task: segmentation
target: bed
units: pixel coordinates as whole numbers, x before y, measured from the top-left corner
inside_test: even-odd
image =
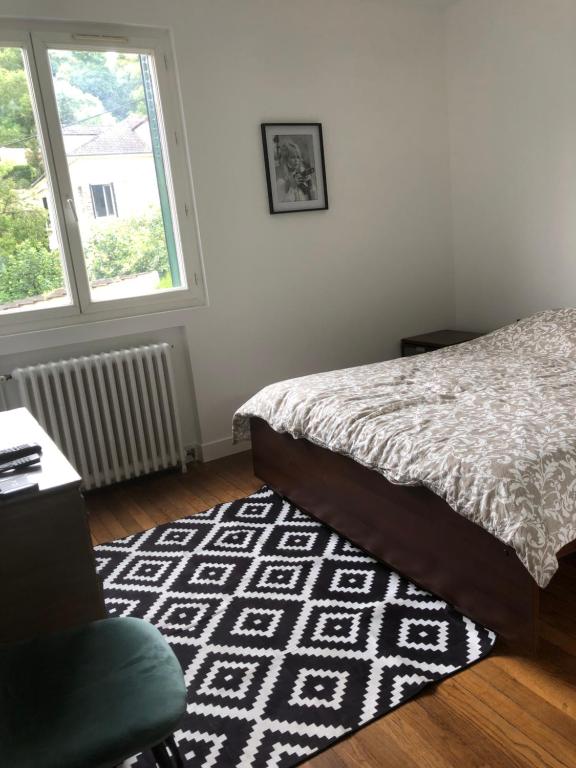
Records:
[[[537,635],[538,598],[558,568],[558,559],[576,548],[576,309],[545,311],[468,343],[419,356],[293,379],[264,388],[240,408],[233,419],[236,440],[251,436],[256,474],[281,494],[380,559],[515,644],[535,647]]]

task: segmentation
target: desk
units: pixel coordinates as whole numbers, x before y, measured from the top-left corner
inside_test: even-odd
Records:
[[[41,468],[24,473],[30,480],[39,484],[39,493],[0,501],[0,642],[12,641],[85,623],[105,616],[101,585],[95,570],[95,562],[83,497],[80,492],[80,476],[25,407],[0,413],[0,449],[26,443],[39,443],[43,448]]]

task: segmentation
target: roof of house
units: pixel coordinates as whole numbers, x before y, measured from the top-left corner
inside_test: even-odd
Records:
[[[87,141],[73,147],[66,153],[70,156],[102,155],[119,154],[134,154],[151,152],[150,135],[148,130],[137,132],[138,128],[148,124],[147,116],[134,115],[126,118],[119,123],[109,126],[92,126],[83,128],[79,125],[63,127],[63,135],[77,136],[87,134]]]

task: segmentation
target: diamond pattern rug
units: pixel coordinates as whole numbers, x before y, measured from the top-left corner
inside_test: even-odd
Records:
[[[157,626],[169,641],[183,666],[188,688],[188,713],[176,737],[187,768],[284,768],[294,766],[416,695],[422,688],[472,664],[491,652],[495,639],[494,634],[465,617],[438,598],[416,587],[265,487],[252,496],[95,548],[109,614],[142,617]],[[125,764],[141,768],[153,763],[143,754]]]

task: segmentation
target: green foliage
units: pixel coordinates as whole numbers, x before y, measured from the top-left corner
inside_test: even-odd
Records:
[[[0,146],[23,146],[21,140],[35,134],[35,126],[26,76],[20,49],[14,48],[0,48],[0,103],[3,107],[0,111]]]
[[[171,273],[167,272],[161,277],[158,283],[157,288],[159,290],[169,289],[174,287]]]
[[[119,277],[157,271],[162,278],[169,273],[168,256],[162,219],[159,213],[145,216],[119,220],[94,234],[87,245],[86,252],[91,280]]]
[[[59,81],[66,82],[71,86],[99,101],[107,112],[117,120],[121,120],[132,114],[145,114],[145,106],[139,59],[136,54],[116,53],[106,53],[90,51],[51,51],[50,60],[54,78]],[[66,122],[61,114],[62,123]],[[74,120],[80,120],[77,115]]]
[[[15,165],[8,171],[6,175],[13,180],[16,186],[20,188],[28,188],[35,179],[35,169],[28,164],[24,165]]]
[[[15,185],[14,179],[7,172],[7,166],[0,166],[0,303],[37,296],[63,286],[63,277],[59,254],[49,248],[47,233],[47,213],[38,207],[27,207]]]
[[[0,303],[41,295],[63,286],[63,276],[58,253],[50,250],[39,243],[29,239],[19,242],[11,238],[0,237]]]
[[[46,245],[48,244],[46,226],[47,217],[45,211],[38,207],[27,206],[17,188],[11,173],[14,167],[7,164],[0,164],[0,237],[10,233],[18,240],[33,238]]]
[[[31,169],[29,179],[23,178],[23,186],[29,185],[30,181],[39,177],[44,171],[36,133],[36,127],[22,54],[19,48],[1,47],[0,52],[0,146],[17,147],[27,147],[27,159]]]
[[[54,85],[60,120],[64,126],[80,123],[87,125],[101,124],[105,122],[106,109],[100,99],[93,95],[85,92],[68,81],[58,77],[54,81]]]

